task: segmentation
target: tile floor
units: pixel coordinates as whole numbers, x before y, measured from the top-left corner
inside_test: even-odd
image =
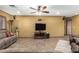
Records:
[[[18,38],[16,43],[13,44],[9,47],[6,49],[23,49],[23,48],[27,50],[27,51],[31,51],[36,52],[34,51],[39,52],[53,52],[54,48],[55,50],[56,44],[57,44],[59,40],[63,40],[64,39],[65,40],[67,38],[55,38],[43,39],[39,39],[25,38]]]

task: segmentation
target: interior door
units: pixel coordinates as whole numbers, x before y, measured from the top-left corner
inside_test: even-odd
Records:
[[[67,21],[67,35],[68,35],[72,34],[72,21]]]

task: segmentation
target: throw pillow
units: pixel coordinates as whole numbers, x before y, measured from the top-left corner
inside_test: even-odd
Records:
[[[11,37],[10,32],[7,31],[6,34],[7,37],[10,37],[10,35]]]
[[[10,31],[10,36],[13,36],[15,34],[11,32]]]

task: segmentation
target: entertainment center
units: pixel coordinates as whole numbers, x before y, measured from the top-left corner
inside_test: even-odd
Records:
[[[46,24],[40,23],[36,23],[35,26],[34,39],[45,39],[49,38],[49,33],[44,31],[46,30]]]
[[[49,33],[45,32],[35,32],[34,35],[34,39],[48,39],[49,37]]]

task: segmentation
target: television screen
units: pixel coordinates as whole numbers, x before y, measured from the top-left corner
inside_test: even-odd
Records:
[[[46,24],[38,23],[36,24],[35,25],[35,30],[46,30]]]

